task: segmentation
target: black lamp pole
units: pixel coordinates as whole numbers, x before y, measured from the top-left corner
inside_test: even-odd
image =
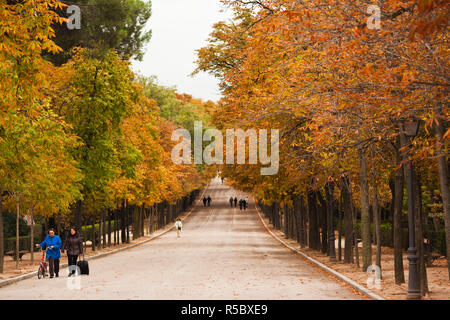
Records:
[[[414,199],[413,176],[413,164],[410,158],[410,148],[409,145],[406,154],[406,170],[408,202],[408,218],[409,240],[408,256],[409,266],[408,292],[407,297],[408,300],[417,300],[421,298],[417,260],[418,260],[416,244],[415,243],[415,204]],[[413,137],[417,135],[420,123],[419,120],[413,120],[403,124],[403,132],[407,138],[408,145]]]

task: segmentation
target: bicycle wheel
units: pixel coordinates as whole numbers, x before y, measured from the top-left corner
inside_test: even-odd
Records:
[[[44,273],[42,266],[39,266],[38,273],[38,279],[40,279],[45,276]]]

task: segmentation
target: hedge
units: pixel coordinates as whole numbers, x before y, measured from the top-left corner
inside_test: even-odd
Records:
[[[21,251],[23,250],[30,251],[30,244],[31,236],[23,236],[19,237],[19,247]],[[16,238],[14,237],[9,237],[11,238],[6,238],[4,242],[4,252],[14,251],[16,247]],[[34,244],[42,242],[41,236],[39,234],[34,236]]]
[[[92,241],[92,225],[82,226],[82,235],[83,241]],[[100,235],[100,225],[98,222],[97,224],[95,224],[96,241],[97,245],[99,243]],[[113,232],[114,228],[115,222],[113,219],[111,222],[111,232]],[[108,222],[106,222],[106,230],[108,230]],[[119,225],[120,227],[120,222]]]

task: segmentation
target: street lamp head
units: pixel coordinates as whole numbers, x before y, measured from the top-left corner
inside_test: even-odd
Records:
[[[406,136],[411,137],[416,137],[418,133],[420,125],[420,120],[418,119],[411,119],[409,120],[404,122],[403,127],[404,125],[404,131]]]

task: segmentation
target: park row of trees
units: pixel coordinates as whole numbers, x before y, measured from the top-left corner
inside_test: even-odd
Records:
[[[429,231],[439,234],[441,254],[450,259],[450,216],[448,128],[449,113],[448,104],[449,72],[448,32],[449,4],[442,1],[387,0],[382,2],[346,0],[316,0],[312,1],[272,0],[243,1],[224,0],[234,11],[234,20],[217,23],[206,47],[198,50],[198,71],[208,71],[220,79],[224,96],[213,117],[213,122],[219,129],[238,128],[265,128],[280,129],[280,172],[274,176],[261,176],[259,166],[225,165],[222,173],[237,188],[253,193],[260,201],[261,206],[276,228],[281,228],[280,212],[285,212],[285,232],[310,248],[334,255],[335,229],[345,240],[343,263],[361,263],[364,271],[373,263],[372,242],[377,246],[374,262],[382,269],[381,260],[382,229],[389,222],[395,254],[395,283],[405,283],[403,261],[404,237],[407,226],[407,195],[411,194],[415,208],[416,241],[422,295],[427,292],[424,238],[430,239]],[[367,28],[371,18],[367,11],[368,6],[379,3],[381,10],[381,28]],[[420,127],[416,138],[408,137],[406,128],[420,119]],[[412,160],[412,190],[406,191],[406,178]],[[362,238],[362,252],[358,252],[356,244]],[[434,251],[438,249],[434,238]]]
[[[55,0],[36,0],[10,1],[0,0],[0,272],[3,272],[3,260],[4,248],[2,211],[15,212],[17,219],[16,257],[19,262],[19,222],[24,215],[31,224],[31,231],[36,216],[52,217],[80,228],[88,222],[102,225],[101,234],[107,230],[105,221],[115,220],[113,226],[122,228],[122,241],[129,241],[129,225],[134,224],[133,237],[143,234],[142,217],[151,217],[154,210],[158,227],[165,225],[192,202],[191,198],[215,173],[213,168],[189,165],[175,165],[171,160],[171,151],[175,143],[170,138],[175,129],[198,120],[207,123],[215,104],[194,99],[190,96],[177,94],[175,90],[159,86],[155,79],[136,76],[130,69],[129,57],[142,57],[142,49],[150,34],[141,29],[150,15],[149,3],[138,0],[92,1],[87,10],[99,5],[118,15],[110,21],[102,20],[87,20],[84,30],[76,31],[79,41],[64,41],[68,36],[65,30],[64,4]]]

